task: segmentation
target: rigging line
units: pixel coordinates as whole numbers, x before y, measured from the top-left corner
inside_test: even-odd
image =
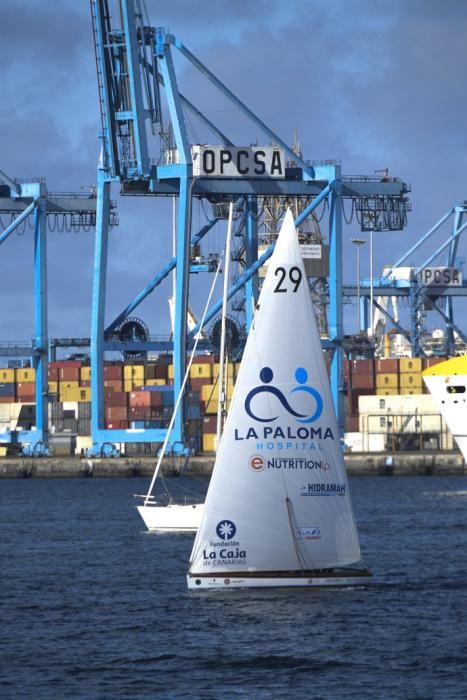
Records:
[[[162,447],[160,451],[158,461],[147,493],[144,502],[144,506],[146,506],[150,498],[162,461],[179,407],[183,397],[184,391],[189,375],[198,343],[202,333],[197,333],[195,340],[182,384],[167,431]],[[214,277],[200,324],[200,328],[202,328],[209,308],[210,303],[221,267],[222,256],[221,255]]]

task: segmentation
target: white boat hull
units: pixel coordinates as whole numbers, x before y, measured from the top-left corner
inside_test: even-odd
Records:
[[[364,586],[370,581],[371,575],[367,570],[346,572],[342,570],[331,574],[316,572],[307,572],[303,575],[294,575],[266,574],[260,575],[241,573],[228,575],[224,574],[216,576],[208,575],[199,576],[187,574],[188,590],[219,589],[268,588],[324,588]]]
[[[161,533],[177,532],[182,533],[194,533],[198,530],[204,511],[204,503],[196,504],[170,504],[165,506],[159,505],[145,505],[137,507],[138,511],[142,518],[147,528],[150,532]]]
[[[466,423],[467,371],[467,356],[460,356],[440,363],[424,371],[422,376],[428,389],[433,397],[444,420],[460,450],[465,461],[467,462],[467,430]]]

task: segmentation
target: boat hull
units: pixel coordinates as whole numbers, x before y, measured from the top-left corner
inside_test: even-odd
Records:
[[[236,572],[220,574],[216,576],[205,574],[196,576],[188,574],[187,578],[188,588],[192,590],[221,589],[266,588],[324,588],[365,586],[371,579],[372,575],[367,569],[353,570],[336,569],[328,572],[315,571],[295,572]]]
[[[198,530],[204,511],[204,503],[196,504],[170,504],[165,506],[159,505],[154,505],[138,506],[137,508],[148,530],[155,533],[194,533]]]

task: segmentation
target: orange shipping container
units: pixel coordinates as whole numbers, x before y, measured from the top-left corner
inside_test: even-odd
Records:
[[[372,373],[368,374],[362,373],[358,373],[354,374],[353,371],[349,383],[351,390],[358,389],[373,389],[375,385],[374,381],[374,377]]]
[[[58,367],[53,367],[49,365],[48,370],[48,380],[51,381],[58,382],[59,378],[59,371]]]
[[[105,378],[104,383],[105,388],[111,389],[112,391],[121,392],[123,391],[123,381],[118,379],[106,379]]]
[[[129,395],[129,407],[162,407],[163,403],[162,400],[162,396],[161,392],[157,391],[132,391]]]
[[[128,403],[128,393],[121,391],[112,391],[107,395],[106,400],[106,404],[109,406],[114,406],[127,407]]]
[[[127,420],[128,418],[128,411],[126,407],[116,406],[107,406],[105,409],[105,413],[106,419],[110,421]]]
[[[351,369],[351,373],[352,377],[357,374],[373,375],[374,371],[374,360],[370,359],[362,359],[358,360],[350,360]]]
[[[18,398],[29,397],[35,397],[35,382],[30,381],[28,382],[21,382],[16,385],[16,391]]]
[[[382,358],[375,360],[375,369],[376,375],[381,374],[397,374],[399,370],[399,364],[397,359],[393,358]]]
[[[123,377],[123,370],[122,365],[104,365],[104,380],[118,380],[122,381]]]
[[[80,366],[66,366],[59,368],[59,382],[79,382],[80,376]]]

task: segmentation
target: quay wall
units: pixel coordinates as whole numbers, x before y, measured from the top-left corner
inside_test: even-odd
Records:
[[[14,457],[0,459],[0,478],[60,478],[73,477],[77,478],[94,477],[152,477],[155,465],[155,457],[125,457],[101,459],[89,459],[72,456],[64,457]],[[348,476],[410,476],[419,475],[428,476],[467,475],[467,467],[460,453],[454,452],[417,452],[415,453],[398,453],[390,455],[386,453],[355,453],[344,455]],[[190,458],[187,474],[210,475],[214,464],[214,455]],[[183,468],[185,459],[167,457],[162,464],[162,471],[165,476],[178,475]]]

